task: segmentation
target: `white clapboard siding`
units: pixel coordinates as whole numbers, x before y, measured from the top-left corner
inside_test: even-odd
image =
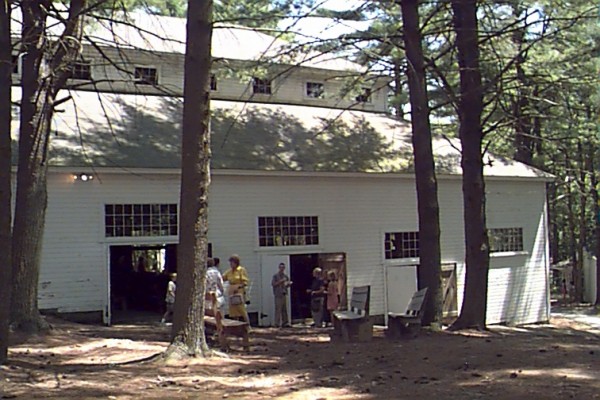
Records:
[[[209,199],[209,239],[213,246],[213,254],[224,260],[232,253],[238,253],[252,280],[250,311],[260,311],[260,291],[272,289],[260,287],[260,260],[262,254],[292,254],[330,252],[344,252],[347,256],[348,290],[357,285],[371,285],[371,313],[378,316],[385,312],[384,265],[392,263],[384,259],[383,240],[385,232],[418,230],[414,179],[407,175],[310,174],[260,174],[216,172],[213,178]],[[72,180],[70,171],[50,174],[49,200],[40,283],[40,307],[71,311],[104,310],[108,294],[108,245],[132,243],[130,238],[105,239],[104,234],[104,203],[177,203],[179,195],[179,176],[175,174],[100,174],[93,181],[85,183]],[[525,251],[519,255],[492,256],[488,301],[488,323],[525,323],[547,319],[547,257],[544,182],[505,182],[494,180],[487,183],[489,227],[523,227]],[[464,286],[464,243],[461,180],[453,178],[444,178],[439,181],[442,251],[442,261],[458,263],[459,307]],[[257,216],[310,216],[319,216],[319,245],[287,248],[262,248],[258,247]],[[140,243],[156,243],[175,242],[176,238],[166,238],[134,239]]]

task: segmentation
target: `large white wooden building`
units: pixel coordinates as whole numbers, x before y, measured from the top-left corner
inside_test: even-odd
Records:
[[[209,237],[212,255],[226,260],[231,253],[238,253],[252,280],[250,314],[259,324],[270,325],[273,303],[270,282],[279,262],[285,262],[294,283],[291,298],[292,318],[305,318],[309,313],[304,293],[315,265],[337,270],[349,293],[355,285],[371,285],[371,315],[403,311],[416,286],[419,246],[415,181],[412,171],[409,125],[387,116],[386,79],[375,77],[351,96],[347,94],[347,72],[361,69],[343,60],[316,58],[283,75],[284,66],[273,63],[266,75],[252,76],[253,64],[283,44],[268,36],[247,29],[222,27],[215,30],[215,74],[213,78],[213,170],[209,201]],[[135,23],[119,27],[118,35],[105,34],[105,53],[122,51],[121,68],[106,62],[91,47],[86,47],[73,81],[83,86],[69,92],[73,100],[63,104],[54,118],[48,204],[39,292],[40,309],[64,313],[93,312],[109,323],[113,313],[123,308],[160,308],[165,271],[175,271],[178,224],[180,129],[184,20],[137,15]],[[548,228],[546,214],[546,174],[522,164],[490,155],[486,166],[487,220],[492,242],[487,323],[528,323],[549,319],[549,285]],[[446,312],[453,314],[461,304],[465,269],[460,159],[457,140],[437,138],[434,143],[437,160]],[[131,29],[132,25],[144,27],[146,32],[164,32],[170,40],[146,39]],[[111,82],[99,84],[100,94],[86,88],[86,82],[108,78]],[[248,72],[242,76],[223,73],[233,65]],[[96,37],[102,38],[102,28],[95,25]],[[116,46],[112,41],[115,37],[123,40]]]

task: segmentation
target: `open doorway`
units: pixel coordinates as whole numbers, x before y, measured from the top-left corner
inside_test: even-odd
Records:
[[[290,278],[294,284],[290,288],[291,310],[291,317],[292,321],[299,321],[311,317],[310,306],[310,296],[307,292],[310,287],[312,280],[312,270],[318,266],[318,254],[300,254],[296,255],[290,255]]]
[[[290,278],[293,282],[290,292],[291,302],[291,317],[293,321],[300,321],[311,317],[310,306],[310,294],[306,292],[311,287],[313,269],[318,266],[324,271],[324,280],[328,271],[334,271],[337,279],[337,287],[340,298],[340,308],[344,310],[347,306],[346,273],[346,260],[345,253],[316,253],[314,254],[308,254],[290,255]]]
[[[117,322],[125,320],[129,321],[139,318],[153,318],[163,313],[165,291],[168,281],[168,274],[176,271],[177,244],[161,244],[159,245],[126,245],[110,246],[110,289],[111,297],[110,301],[112,321]]]

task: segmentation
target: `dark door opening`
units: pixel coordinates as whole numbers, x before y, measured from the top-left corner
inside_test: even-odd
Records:
[[[318,266],[318,254],[302,254],[300,255],[290,255],[290,278],[293,283],[290,289],[291,311],[291,320],[296,321],[311,317],[310,306],[310,295],[306,292],[310,287],[312,279],[312,270]]]
[[[128,319],[137,313],[159,314],[163,312],[165,291],[168,281],[168,274],[176,271],[177,245],[173,244],[165,245],[148,245],[134,246],[130,245],[118,246],[110,246],[110,273],[111,311],[113,320]]]
[[[340,295],[340,305],[343,310],[347,307],[346,290],[346,260],[345,253],[324,253],[316,254],[310,254],[290,255],[290,278],[293,283],[290,290],[291,310],[291,317],[293,321],[299,321],[311,317],[310,306],[310,296],[307,292],[311,285],[312,279],[312,272],[315,267],[320,267],[324,272],[324,278],[329,270],[335,271],[338,284],[338,292]]]

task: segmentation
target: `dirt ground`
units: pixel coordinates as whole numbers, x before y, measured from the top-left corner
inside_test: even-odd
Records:
[[[385,339],[381,330],[376,329],[374,339],[369,343],[350,344],[329,342],[328,330],[299,327],[283,329],[252,329],[252,349],[246,353],[234,344],[228,357],[194,360],[170,367],[142,360],[166,348],[169,328],[156,325],[121,325],[110,327],[77,324],[52,319],[54,330],[50,336],[15,339],[8,365],[0,367],[0,398],[33,399],[258,399],[267,398],[300,399],[600,399],[600,336],[584,325],[565,319],[553,319],[551,324],[516,328],[497,327],[487,332],[469,332],[457,333],[424,331],[417,339],[392,342]]]

